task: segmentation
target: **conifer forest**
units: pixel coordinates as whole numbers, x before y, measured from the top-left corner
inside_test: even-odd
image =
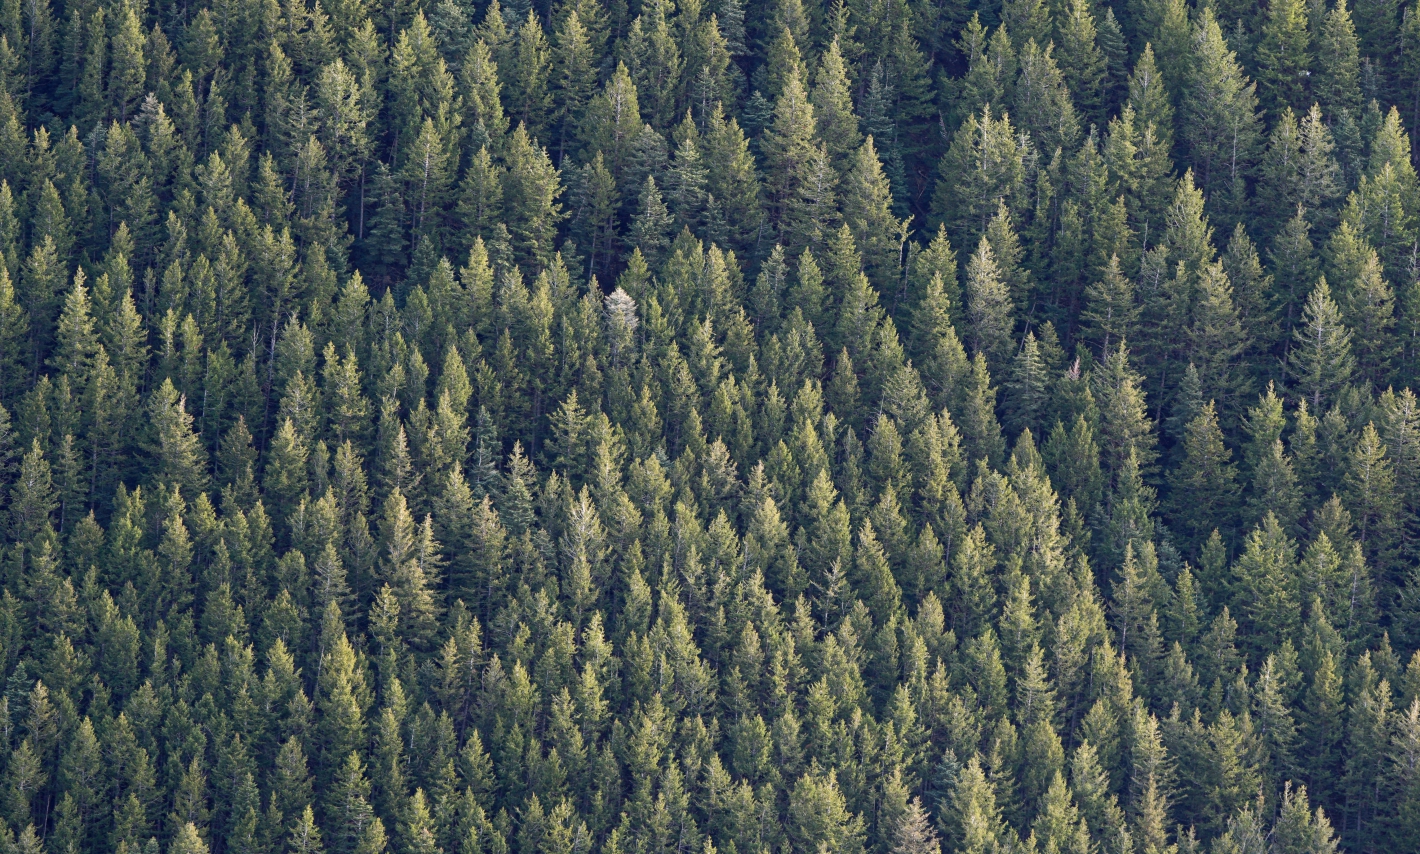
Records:
[[[1419,0],[0,0],[0,854],[1403,854],[1420,851],[1420,73]]]

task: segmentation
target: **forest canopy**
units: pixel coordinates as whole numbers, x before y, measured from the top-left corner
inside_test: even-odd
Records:
[[[1420,123],[1420,2],[1407,0],[777,0],[0,0],[0,854],[1318,854],[1420,851],[1420,402],[1420,188],[1412,132]]]

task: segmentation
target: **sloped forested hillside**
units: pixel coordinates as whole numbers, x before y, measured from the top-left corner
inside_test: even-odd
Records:
[[[1404,0],[697,0],[0,0],[0,854],[1317,854],[1420,851],[1420,432],[1420,257],[1420,4]]]

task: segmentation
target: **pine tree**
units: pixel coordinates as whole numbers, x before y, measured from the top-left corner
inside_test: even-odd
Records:
[[[321,634],[322,651],[315,704],[321,715],[318,733],[317,763],[320,770],[319,777],[328,786],[344,780],[343,775],[349,773],[349,760],[363,740],[363,726],[360,696],[364,689],[363,677],[356,668],[355,653],[346,636],[339,604],[333,600],[326,605]],[[353,845],[353,836],[358,835],[358,828],[345,843]]]
[[[1155,440],[1138,374],[1130,368],[1127,346],[1121,341],[1116,349],[1108,353],[1102,364],[1092,372],[1090,387],[1099,407],[1099,414],[1102,460],[1107,471],[1114,475],[1123,469],[1125,461],[1132,457],[1141,468],[1149,468],[1156,457]]]
[[[46,233],[42,239],[35,242],[22,268],[17,292],[21,306],[31,319],[30,340],[30,368],[38,364],[41,354],[48,351],[52,338],[54,326],[50,319],[56,315],[55,308],[67,277],[61,254],[52,235]]]
[[[1215,194],[1223,211],[1240,211],[1260,140],[1260,128],[1254,84],[1247,80],[1234,53],[1228,46],[1211,10],[1205,9],[1199,17],[1194,34],[1194,66],[1181,120],[1192,163],[1203,191],[1212,198]]]
[[[1247,615],[1257,635],[1254,642],[1259,649],[1274,648],[1277,641],[1290,635],[1298,625],[1301,606],[1294,568],[1294,545],[1282,529],[1276,518],[1269,514],[1245,540],[1242,553],[1234,567],[1234,601],[1239,612]]]
[[[892,193],[870,135],[851,157],[850,165],[840,186],[844,223],[851,229],[871,280],[884,293],[892,291],[900,279],[901,225],[892,211]]]
[[[1397,525],[1397,506],[1395,492],[1395,475],[1392,462],[1386,457],[1386,448],[1372,422],[1368,423],[1361,433],[1352,451],[1345,479],[1348,507],[1352,511],[1360,541],[1370,559],[1383,567],[1389,564],[1387,552],[1392,547]]]
[[[120,122],[125,121],[136,106],[141,95],[145,77],[144,38],[137,13],[130,4],[124,4],[117,12],[116,26],[110,44],[110,67],[107,86],[108,96]]]
[[[1032,40],[1043,45],[1050,34],[1051,26],[1049,5],[1039,0],[1009,0],[1004,3],[1001,12],[1002,22],[1012,35],[1018,48]]]
[[[1332,298],[1328,284],[1323,276],[1308,297],[1300,322],[1293,333],[1293,348],[1288,360],[1289,372],[1309,401],[1312,409],[1321,411],[1324,403],[1331,402],[1333,395],[1350,381],[1355,368],[1355,361],[1351,346],[1351,334],[1342,321],[1340,311]]]
[[[1024,154],[1009,116],[1004,114],[994,117],[992,106],[988,104],[979,115],[971,114],[954,135],[951,145],[939,164],[939,177],[932,203],[932,211],[947,227],[953,243],[958,246],[970,245],[969,239],[981,235],[1002,201],[1013,204],[1025,181]]]
[[[838,219],[837,190],[838,181],[825,147],[821,144],[809,156],[799,171],[799,178],[793,197],[787,200],[781,222],[781,231],[787,244],[797,247],[812,247],[821,250],[834,232],[834,226]]]
[[[557,201],[561,188],[558,174],[543,148],[539,147],[526,127],[520,124],[509,137],[505,156],[506,174],[503,180],[504,214],[520,260],[540,267],[551,261],[553,250],[554,229],[563,217],[562,207]]]
[[[305,439],[305,433],[298,431],[292,418],[286,417],[278,428],[268,451],[262,482],[263,488],[270,498],[274,509],[281,518],[289,517],[306,494],[309,486],[309,462],[310,448]]]
[[[85,384],[91,361],[99,345],[90,308],[89,290],[85,286],[85,278],[81,269],[75,276],[73,284],[65,300],[56,329],[56,351],[49,361],[50,366],[68,376],[74,386],[82,388]]]
[[[862,820],[848,811],[834,774],[830,772],[823,776],[805,774],[795,785],[789,796],[788,829],[790,839],[801,845],[816,842],[832,849],[850,853],[863,851],[863,834]]]
[[[207,844],[202,838],[196,826],[190,821],[181,826],[167,849],[170,854],[208,854],[210,849]]]
[[[870,522],[865,522],[859,533],[853,574],[854,587],[861,591],[876,621],[884,624],[901,605],[901,592],[894,578],[885,553],[874,532]]]
[[[1088,285],[1085,291],[1085,306],[1081,314],[1081,321],[1085,330],[1083,338],[1097,344],[1102,356],[1111,352],[1119,342],[1127,340],[1140,313],[1135,301],[1133,282],[1122,273],[1118,254],[1112,255],[1101,279]]]
[[[1406,711],[1399,714],[1399,721],[1392,739],[1388,766],[1389,790],[1393,792],[1398,810],[1392,823],[1388,829],[1388,839],[1398,844],[1408,844],[1420,837],[1420,826],[1411,807],[1420,803],[1420,697],[1415,697]]]
[[[1359,44],[1355,27],[1344,0],[1340,0],[1326,15],[1315,44],[1315,78],[1312,89],[1325,114],[1334,118],[1346,113],[1354,115],[1359,113],[1361,104]]]
[[[799,76],[796,72],[787,78],[782,93],[775,102],[773,124],[767,129],[761,144],[768,172],[767,183],[773,215],[782,229],[789,218],[801,189],[808,180],[816,152],[815,137],[815,113]]]
[[[1013,348],[1013,308],[1009,292],[1001,277],[991,245],[983,234],[967,266],[966,274],[967,316],[970,328],[970,345],[973,353],[986,356],[988,362],[1000,369]]]
[[[314,812],[308,804],[301,815],[296,821],[291,829],[288,850],[295,854],[323,854],[324,848],[322,844],[320,831],[314,820]]]
[[[299,822],[301,814],[310,806],[312,798],[312,781],[308,772],[305,754],[300,741],[293,736],[285,740],[278,749],[269,779],[270,797],[269,811],[282,817],[286,827],[293,827]]]
[[[1311,814],[1305,785],[1293,792],[1289,784],[1284,790],[1279,817],[1273,832],[1277,849],[1288,854],[1330,854],[1338,849],[1338,841],[1334,838],[1330,822],[1322,809],[1318,807],[1315,814]]]
[[[749,250],[753,238],[758,238],[763,222],[760,182],[756,173],[755,161],[744,133],[734,118],[727,119],[720,111],[713,111],[707,122],[705,139],[709,194],[718,204],[732,244],[739,251]]]
[[[1146,44],[1130,75],[1128,87],[1128,107],[1132,110],[1141,131],[1152,127],[1162,146],[1166,150],[1172,147],[1174,123],[1174,114],[1168,87],[1182,85],[1182,80],[1173,80],[1167,83],[1156,61],[1155,54],[1151,44]]]
[[[1231,284],[1221,262],[1215,262],[1202,270],[1197,283],[1197,299],[1189,332],[1191,347],[1190,357],[1198,368],[1201,389],[1203,394],[1220,402],[1225,412],[1235,411],[1242,396],[1248,392],[1246,376],[1241,367],[1248,339],[1238,318]]]
[[[706,212],[708,175],[700,149],[699,134],[688,114],[676,132],[682,137],[676,149],[673,161],[665,179],[667,200],[679,223],[695,232],[699,231]]]
[[[342,854],[361,850],[362,841],[374,823],[379,821],[373,814],[369,801],[371,786],[365,775],[365,768],[358,752],[352,751],[332,778],[332,783],[328,789],[325,812],[330,830],[329,836],[333,850]]]
[[[1372,251],[1367,257],[1348,295],[1346,312],[1348,324],[1355,332],[1353,339],[1358,358],[1357,365],[1360,375],[1377,386],[1392,373],[1397,348],[1394,339],[1395,310],[1394,296],[1380,269],[1379,260]]]
[[[1269,253],[1269,262],[1279,287],[1273,297],[1273,316],[1283,332],[1290,333],[1301,319],[1305,301],[1303,289],[1316,280],[1319,268],[1314,255],[1314,247],[1310,238],[1311,227],[1305,211],[1299,209],[1275,237]]]
[[[996,390],[991,384],[991,376],[985,355],[978,351],[965,368],[957,398],[952,405],[954,419],[961,429],[964,449],[971,460],[983,460],[991,464],[999,462],[1004,455],[1005,444],[996,415]]]
[[[1280,215],[1302,209],[1313,224],[1331,223],[1330,209],[1341,193],[1341,171],[1333,156],[1334,145],[1330,131],[1323,122],[1320,110],[1314,105],[1298,125],[1290,108],[1285,108],[1271,135],[1268,150],[1262,159],[1259,213],[1280,226]]]
[[[27,336],[29,324],[27,313],[16,301],[16,296],[10,275],[0,267],[0,399],[13,402],[20,388],[23,379],[21,365],[27,345]]]
[[[631,245],[640,250],[652,267],[658,267],[670,243],[669,233],[673,225],[673,220],[653,177],[648,175],[639,196],[639,210],[632,224],[628,237]]]
[[[1300,111],[1305,108],[1306,90],[1305,83],[1310,67],[1309,45],[1311,40],[1306,10],[1300,0],[1281,0],[1268,6],[1257,50],[1260,84],[1264,104],[1270,111],[1280,114],[1285,107]]]
[[[1292,462],[1280,441],[1285,422],[1280,400],[1270,385],[1268,391],[1261,398],[1257,407],[1250,409],[1243,426],[1250,437],[1243,456],[1251,469],[1251,483],[1248,501],[1252,521],[1259,521],[1269,512],[1275,515],[1284,528],[1290,529],[1294,527],[1301,512],[1301,494]]]
[[[936,832],[933,828],[927,812],[923,807],[920,798],[914,797],[909,803],[907,811],[895,822],[890,850],[891,854],[937,854],[940,850],[940,841]]]
[[[1228,530],[1237,511],[1238,493],[1235,470],[1231,463],[1231,453],[1224,444],[1214,403],[1210,401],[1199,415],[1188,424],[1184,440],[1184,459],[1174,472],[1172,488],[1173,517],[1178,519],[1190,541],[1197,547],[1212,530]]]
[[[404,195],[410,215],[411,243],[417,247],[422,239],[427,238],[437,243],[443,238],[439,215],[446,204],[452,180],[448,151],[444,140],[432,119],[426,117],[414,139],[410,140],[407,157],[401,172],[406,188]]]
[[[526,127],[529,135],[536,137],[543,133],[552,101],[548,86],[552,71],[550,51],[541,21],[530,9],[527,17],[518,27],[514,36],[510,59],[507,67],[500,69],[500,76],[507,84],[509,93],[508,102],[513,108],[509,118]]]
[[[435,591],[441,560],[438,543],[433,539],[431,517],[426,517],[422,525],[416,523],[400,490],[396,487],[385,502],[380,525],[382,558],[380,572],[398,606],[399,629],[402,639],[416,648],[422,648],[431,642],[440,606]]]
[[[1008,430],[1018,434],[1023,430],[1040,430],[1040,422],[1048,400],[1048,369],[1042,358],[1040,345],[1033,332],[1028,332],[1020,349],[1012,360],[1009,376],[1005,384],[1007,395],[1004,405],[1006,412],[1005,425]]]
[[[1032,39],[1025,42],[1019,58],[1020,68],[1013,99],[1015,114],[1021,128],[1036,140],[1043,151],[1053,152],[1057,149],[1072,151],[1078,144],[1081,131],[1080,120],[1065,83],[1065,79],[1053,54],[1053,43],[1046,41],[1041,48]]]
[[[997,26],[988,39],[987,28],[982,25],[980,12],[973,12],[973,16],[962,31],[956,45],[958,52],[966,59],[967,69],[960,82],[959,111],[973,115],[989,104],[1003,104],[1006,92],[1014,79],[1016,52],[1006,28]]]
[[[204,491],[209,481],[207,453],[193,429],[193,418],[186,410],[186,398],[178,394],[170,379],[164,379],[162,385],[151,394],[148,406],[149,422],[152,426],[151,448],[157,464],[155,475],[156,482],[179,485],[191,495]]]
[[[1104,85],[1107,72],[1106,58],[1097,41],[1097,28],[1090,5],[1082,0],[1071,0],[1059,16],[1057,23],[1059,50],[1058,56],[1060,67],[1074,103],[1086,119],[1098,123],[1103,119],[1107,93]]]
[[[843,170],[853,152],[857,150],[861,140],[858,117],[854,113],[848,69],[837,39],[834,39],[822,55],[810,94],[818,129],[818,137],[824,142],[835,165]]]
[[[1277,656],[1273,653],[1262,665],[1254,690],[1255,715],[1261,740],[1266,750],[1266,760],[1263,765],[1264,781],[1274,786],[1278,781],[1289,779],[1298,769],[1295,752],[1297,733],[1288,695],[1292,686],[1287,685],[1277,662]]]
[[[999,846],[1006,844],[1009,831],[1003,822],[995,788],[982,769],[979,757],[973,755],[959,773],[952,791],[946,813],[947,842],[956,850],[976,854],[997,851]]]

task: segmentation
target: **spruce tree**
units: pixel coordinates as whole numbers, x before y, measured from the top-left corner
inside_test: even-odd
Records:
[[[1330,403],[1335,393],[1349,382],[1355,369],[1355,361],[1351,345],[1351,334],[1344,324],[1338,307],[1332,297],[1324,276],[1312,291],[1306,302],[1299,324],[1293,333],[1293,345],[1288,361],[1288,369],[1299,389],[1309,401],[1312,409],[1321,411],[1324,403]]]
[[[1155,442],[1138,374],[1130,368],[1128,351],[1125,343],[1121,341],[1115,350],[1107,353],[1103,362],[1091,375],[1091,389],[1099,407],[1102,460],[1106,469],[1112,475],[1122,470],[1127,459],[1133,458],[1140,467],[1150,467],[1156,457]]]
[[[1081,123],[1060,68],[1053,54],[1053,43],[1045,40],[1039,46],[1033,38],[1025,42],[1019,57],[1020,70],[1012,100],[1014,114],[1022,129],[1033,137],[1043,151],[1053,153],[1057,148],[1066,151],[1074,150],[1082,133]]]
[[[1106,81],[1107,60],[1098,42],[1098,32],[1094,16],[1089,4],[1078,0],[1072,0],[1060,14],[1056,26],[1058,33],[1058,61],[1074,103],[1088,121],[1098,123],[1104,115],[1103,110],[1108,105]]]
[[[1088,285],[1085,291],[1085,306],[1081,314],[1081,320],[1086,330],[1085,338],[1098,346],[1102,356],[1112,351],[1120,341],[1127,340],[1139,315],[1139,308],[1136,304],[1133,282],[1122,272],[1119,258],[1116,253],[1110,259],[1101,279]]]
[[[971,114],[955,134],[950,147],[940,162],[938,183],[932,202],[933,213],[944,222],[955,245],[969,245],[969,238],[981,235],[1002,201],[1012,204],[1025,179],[1024,155],[1009,116],[988,104],[979,114]]]
[[[1211,10],[1205,9],[1198,18],[1193,39],[1193,68],[1180,118],[1193,167],[1205,194],[1217,196],[1221,211],[1238,215],[1259,147],[1261,130],[1254,84],[1244,74],[1233,51],[1229,47]]]
[[[854,111],[848,68],[836,38],[823,53],[809,94],[818,127],[818,136],[824,142],[835,165],[840,169],[845,168],[849,158],[860,144],[859,120]]]
[[[1313,37],[1308,28],[1307,12],[1300,0],[1280,0],[1268,6],[1257,49],[1260,84],[1264,106],[1272,112],[1280,114],[1285,107],[1298,111],[1305,108],[1306,89],[1305,83],[1310,67],[1309,45]]]
[[[1361,109],[1360,66],[1358,37],[1351,15],[1344,0],[1340,0],[1327,14],[1315,41],[1315,79],[1312,89],[1325,114],[1335,117],[1344,113],[1357,114]]]
[[[970,347],[974,354],[984,355],[999,371],[1013,348],[1013,308],[1010,294],[998,268],[991,244],[983,234],[967,265],[965,287],[967,303],[966,313],[970,331]]]
[[[209,481],[207,453],[193,429],[193,417],[186,410],[186,398],[178,394],[170,379],[165,379],[160,387],[151,394],[148,405],[148,416],[152,431],[152,450],[157,466],[155,472],[157,482],[177,485],[183,488],[191,495],[204,491]]]
[[[519,259],[540,266],[550,262],[554,249],[554,229],[563,217],[562,206],[556,201],[562,190],[557,172],[544,148],[540,147],[525,125],[520,124],[509,137],[505,159],[507,172],[503,182],[505,216]]]
[[[903,227],[892,211],[892,193],[870,135],[851,157],[851,163],[840,187],[844,222],[851,229],[871,279],[883,293],[891,292],[898,283],[903,233]]]
[[[1189,542],[1197,546],[1214,530],[1228,530],[1237,511],[1238,488],[1236,482],[1236,472],[1231,462],[1231,453],[1224,443],[1214,402],[1210,401],[1199,415],[1188,424],[1184,439],[1184,459],[1175,471],[1171,486],[1173,513]]]

